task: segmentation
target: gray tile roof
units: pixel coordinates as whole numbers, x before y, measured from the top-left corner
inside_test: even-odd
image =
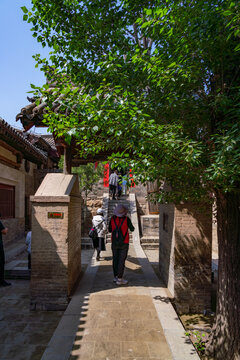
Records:
[[[37,147],[35,146],[27,139],[25,134],[19,130],[15,129],[11,126],[4,120],[0,117],[0,139],[2,140],[23,154],[26,159],[35,163],[44,163],[44,165],[47,161],[47,157],[46,153]]]

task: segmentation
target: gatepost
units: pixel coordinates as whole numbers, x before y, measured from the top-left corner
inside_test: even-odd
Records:
[[[159,267],[160,273],[170,292],[174,298],[175,305],[179,313],[200,313],[211,309],[211,264],[212,230],[212,209],[211,204],[200,203],[198,204],[186,203],[181,205],[167,204],[160,204],[160,212],[159,235],[160,239],[159,246]]]
[[[32,250],[31,254],[32,258],[31,281],[31,310],[64,310],[67,306],[70,295],[79,277],[81,270],[81,204],[82,200],[79,191],[78,176],[58,173],[52,173],[46,175],[43,181],[34,196],[31,197],[32,205]]]

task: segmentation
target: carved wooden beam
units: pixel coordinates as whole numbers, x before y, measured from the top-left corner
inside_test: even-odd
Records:
[[[21,165],[20,163],[17,163],[1,155],[0,156],[0,163],[1,163],[10,167],[17,169],[19,169]]]

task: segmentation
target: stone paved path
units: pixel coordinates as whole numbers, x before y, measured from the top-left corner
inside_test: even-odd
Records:
[[[103,360],[195,360],[199,359],[192,345],[187,343],[187,339],[182,328],[179,332],[179,321],[166,295],[166,290],[154,273],[140,246],[131,244],[125,272],[126,277],[129,281],[129,285],[125,287],[117,287],[112,281],[112,261],[110,244],[107,244],[107,251],[101,254],[106,258],[98,262],[91,258],[91,250],[83,251],[83,264],[88,265],[84,275],[65,312],[30,312],[29,307],[29,280],[11,280],[13,286],[0,289],[0,360]],[[158,260],[152,255],[150,261],[154,263]]]
[[[0,288],[0,360],[40,360],[64,312],[62,311],[50,311],[46,312],[40,311],[29,311],[30,291],[30,280],[17,280],[8,280],[12,285],[5,288]],[[83,265],[86,266],[89,262],[92,255],[92,250],[83,251],[82,258]],[[25,253],[18,255],[19,260],[27,262]]]
[[[126,265],[125,276],[129,281],[129,285],[124,287],[118,287],[112,281],[113,277],[112,272],[110,247],[108,245],[108,250],[106,258],[101,261],[87,301],[82,304],[82,320],[79,324],[70,359],[73,360],[121,360],[148,360],[152,359],[157,360],[171,360],[172,357],[167,343],[153,303],[150,295],[148,287],[141,268],[136,258],[135,250],[131,245]]]
[[[129,285],[119,287],[113,283],[112,262],[110,244],[107,244],[107,251],[101,254],[106,257],[97,263],[93,258],[69,305],[43,355],[42,360],[181,360],[200,360],[195,350],[185,335],[184,330],[170,302],[165,288],[154,272],[149,262],[138,243],[131,245],[126,263],[125,276],[129,281]]]
[[[64,312],[31,312],[29,309],[29,280],[10,280],[12,284],[10,287],[0,288],[0,360],[36,360],[40,359]]]

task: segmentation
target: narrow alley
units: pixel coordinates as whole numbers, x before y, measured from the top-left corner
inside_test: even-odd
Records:
[[[174,359],[178,360],[199,359],[193,346],[185,335],[184,330],[169,300],[166,289],[160,282],[140,246],[132,242],[126,264],[125,276],[129,281],[128,286],[117,287],[113,282],[110,243],[107,244],[107,250],[100,262],[96,262],[94,256],[88,268],[44,353],[42,360],[78,360],[82,359],[101,360],[126,360],[130,359],[141,360],[170,360]]]

